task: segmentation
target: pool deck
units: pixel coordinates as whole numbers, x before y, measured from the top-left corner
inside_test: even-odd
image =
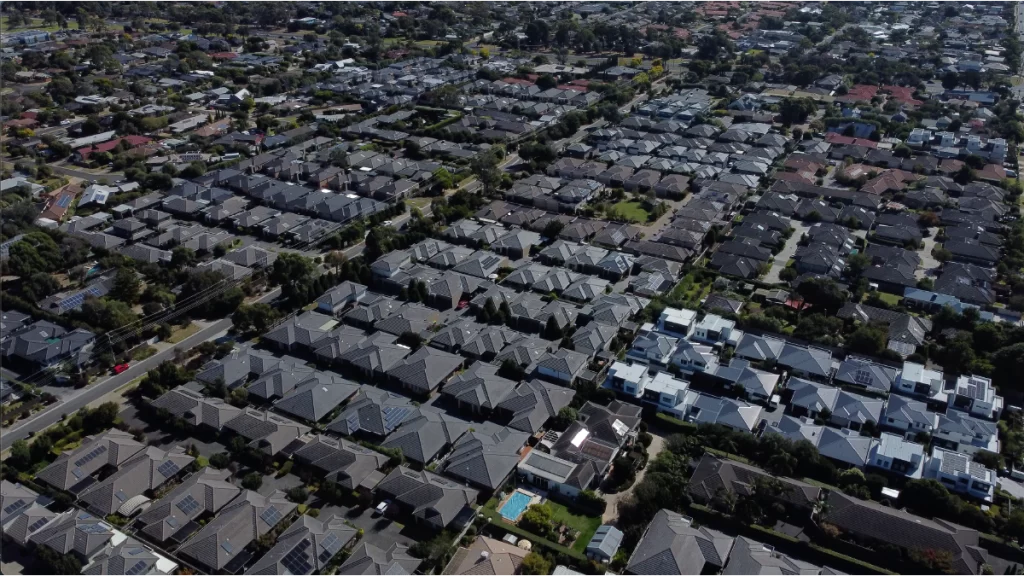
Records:
[[[496,509],[500,517],[505,521],[514,524],[518,522],[524,511],[532,505],[541,503],[543,499],[541,496],[521,488],[517,488],[504,497]],[[526,505],[514,519],[507,518],[502,512],[503,509],[512,497],[517,493],[521,493],[530,497],[530,501]]]

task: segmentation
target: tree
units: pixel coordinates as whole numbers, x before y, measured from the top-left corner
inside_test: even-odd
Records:
[[[846,337],[845,341],[846,347],[852,351],[870,355],[877,355],[886,349],[886,345],[888,337],[888,333],[886,328],[880,325],[865,324],[858,327],[853,333]]]
[[[33,302],[41,300],[61,289],[61,284],[54,278],[52,274],[45,272],[36,272],[24,279],[21,286],[21,291],[25,298]]]
[[[257,303],[252,305],[240,305],[232,316],[232,321],[236,329],[242,332],[247,332],[264,333],[279,317],[277,310],[268,304],[261,303]]]
[[[105,331],[113,330],[134,324],[138,317],[128,304],[122,301],[105,298],[100,299],[94,298],[87,298],[82,305],[77,315],[87,324]]]
[[[141,289],[141,282],[133,269],[126,267],[118,268],[110,294],[110,297],[132,305],[136,304],[139,300]]]
[[[533,504],[525,511],[519,521],[519,526],[526,530],[546,539],[552,532],[552,522],[553,512],[550,506],[546,504]]]
[[[7,464],[18,470],[28,470],[32,464],[32,457],[30,448],[27,442],[23,440],[18,440],[11,444],[11,453]]]
[[[195,253],[192,249],[181,246],[177,246],[172,251],[170,264],[173,269],[182,269],[188,267],[192,267],[196,261],[196,257]]]
[[[943,347],[943,353],[939,361],[945,370],[949,373],[957,374],[969,372],[974,362],[975,358],[974,346],[972,336],[968,333],[960,333]]]
[[[169,390],[185,384],[192,379],[192,373],[184,368],[170,361],[164,361],[155,368],[149,371],[140,383],[140,390],[144,396],[151,398],[157,398]]]
[[[846,302],[848,295],[834,280],[827,278],[812,278],[800,283],[796,292],[804,299],[805,303],[818,308],[825,313],[834,315],[842,306]]]
[[[556,319],[553,316],[549,317],[544,330],[543,337],[553,341],[561,340],[564,335],[562,328],[559,325]]]
[[[211,466],[218,469],[223,469],[227,468],[231,464],[231,460],[230,456],[226,453],[222,452],[223,453],[217,453],[210,457],[209,461]]]
[[[1020,375],[1024,373],[1024,341],[998,349],[991,357],[991,363],[993,367],[993,384],[998,388],[1005,390],[1013,390],[1019,392],[1023,387]]]
[[[569,406],[566,406],[560,409],[556,417],[552,423],[552,427],[557,430],[564,430],[570,426],[574,422],[578,419],[578,414],[577,410]]]
[[[65,575],[74,575],[81,574],[82,566],[80,561],[72,554],[59,554],[53,549],[47,546],[39,546],[34,549],[34,555],[43,567],[42,573],[58,574]]]
[[[83,431],[87,434],[93,434],[111,429],[117,420],[118,413],[120,409],[118,404],[114,402],[106,402],[86,412],[83,418]]]
[[[523,558],[520,568],[520,574],[537,575],[546,575],[552,573],[551,563],[541,555],[535,552],[531,552]]]
[[[780,109],[780,117],[784,125],[801,124],[805,122],[808,116],[817,110],[817,104],[809,98],[784,98],[779,105]]]
[[[263,476],[261,473],[254,471],[245,476],[242,481],[242,485],[245,489],[256,491],[261,487],[263,480]]]
[[[535,82],[538,88],[542,90],[546,90],[557,87],[558,82],[556,78],[550,74],[541,74]]]

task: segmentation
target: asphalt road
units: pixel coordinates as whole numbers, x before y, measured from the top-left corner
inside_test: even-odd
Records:
[[[114,172],[99,174],[87,171],[54,164],[49,164],[54,173],[66,176],[79,178],[86,181],[94,181],[108,184],[124,178],[124,173]]]
[[[176,345],[139,362],[134,363],[123,373],[106,378],[62,399],[46,409],[19,423],[16,428],[4,432],[0,438],[0,452],[8,450],[13,442],[24,439],[53,425],[59,421],[62,414],[70,414],[110,393],[115,391],[137,378],[143,376],[162,362],[173,358],[175,349],[189,349],[232,327],[231,318],[225,318],[187,338]],[[280,296],[280,287],[259,298],[259,302],[268,302]]]

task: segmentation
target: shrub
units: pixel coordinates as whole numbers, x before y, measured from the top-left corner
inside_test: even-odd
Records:
[[[262,486],[263,476],[258,472],[251,472],[244,477],[242,481],[242,485],[245,489],[256,491]]]

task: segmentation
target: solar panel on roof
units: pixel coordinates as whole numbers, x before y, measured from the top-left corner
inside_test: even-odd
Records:
[[[19,500],[4,508],[3,511],[6,514],[10,514],[26,506],[26,502],[23,500]]]
[[[158,472],[165,477],[170,477],[177,473],[181,469],[175,462],[171,461],[167,461],[160,465],[157,469]]]
[[[108,530],[102,525],[97,523],[95,524],[83,524],[78,527],[80,531],[90,534],[97,534],[106,532]]]
[[[169,517],[165,520],[167,524],[173,528],[177,528],[179,525],[178,521],[173,517]]]
[[[411,408],[405,407],[385,407],[383,411],[385,419],[385,428],[388,430],[392,430],[398,427],[405,419],[411,411]]]
[[[200,506],[197,500],[190,494],[189,494],[175,505],[186,515],[191,516]]]
[[[221,548],[227,553],[230,554],[233,552],[233,548],[230,542],[226,541],[221,544]]]
[[[328,551],[330,551],[331,555],[336,554],[340,549],[341,545],[340,541],[334,533],[329,533],[321,543],[321,547]]]
[[[123,491],[124,490],[119,490],[116,494],[115,492],[115,497],[122,503],[126,501],[128,497],[127,496]]]
[[[280,521],[282,517],[279,511],[273,506],[271,506],[262,512],[260,516],[265,522],[271,526],[275,525]]]
[[[98,456],[104,453],[107,449],[107,445],[103,445],[94,449],[88,453],[84,456],[75,461],[74,465],[78,467],[94,459]]]
[[[303,575],[312,572],[312,567],[305,553],[310,544],[308,539],[304,539],[283,558],[281,562],[290,573],[294,575]]]
[[[855,373],[854,378],[856,383],[865,385],[869,385],[873,383],[873,376],[870,371],[863,369],[858,369]]]
[[[44,517],[37,520],[31,524],[28,528],[28,532],[31,533],[37,530],[43,526],[48,522],[49,518]]]
[[[142,573],[142,572],[147,566],[146,562],[140,560],[124,573],[128,576],[135,576]]]
[[[73,198],[71,195],[62,195],[58,200],[57,205],[62,208],[67,208]]]

